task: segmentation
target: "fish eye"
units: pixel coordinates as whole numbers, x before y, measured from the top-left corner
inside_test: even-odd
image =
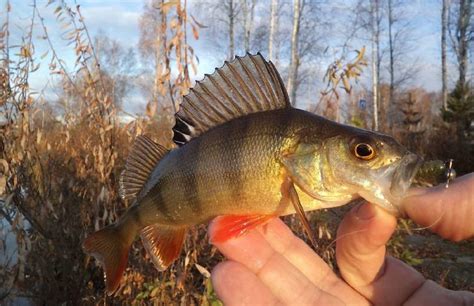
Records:
[[[369,160],[375,157],[375,151],[370,144],[364,143],[358,143],[354,148],[354,155],[358,158],[365,160]]]

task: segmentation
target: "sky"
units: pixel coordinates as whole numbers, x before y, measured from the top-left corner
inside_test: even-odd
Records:
[[[440,89],[441,85],[440,70],[440,26],[441,0],[418,0],[410,2],[407,13],[413,22],[414,29],[413,34],[416,40],[414,44],[415,49],[411,54],[416,61],[418,68],[418,74],[412,85],[424,87],[427,91],[435,91]],[[141,14],[144,2],[140,0],[117,1],[109,0],[76,0],[80,5],[82,14],[92,36],[101,32],[118,41],[125,47],[136,47],[139,39],[138,21]],[[53,13],[56,3],[46,6],[47,0],[37,0],[38,7],[52,38],[53,43],[64,60],[68,69],[74,69],[74,56],[70,47],[65,44],[61,37],[60,31]],[[201,29],[201,40],[192,43],[199,58],[199,73],[195,78],[200,79],[204,73],[212,72],[216,66],[221,66],[225,58],[222,58],[222,52],[217,53],[207,46],[210,33],[206,33],[206,29]],[[10,0],[12,8],[11,16],[14,26],[11,30],[12,41],[20,43],[20,39],[27,28],[31,17],[32,5],[32,0]],[[54,84],[54,77],[49,76],[47,65],[43,65],[30,79],[30,84],[33,90],[40,91],[48,84]],[[146,103],[140,95],[131,97],[125,108],[133,112],[142,112],[145,108]],[[39,56],[47,50],[47,43],[43,40],[37,38],[35,54]],[[331,2],[320,1],[322,7],[330,5],[337,6],[338,2],[343,10],[348,5],[348,1],[335,0]],[[320,67],[326,67],[334,58],[321,59]],[[193,5],[199,4],[199,0],[188,0],[191,14]],[[54,89],[47,85],[45,91],[50,95],[54,96]],[[355,43],[355,47],[360,48],[369,42],[361,41]],[[370,77],[370,72],[367,67],[366,78],[361,81],[367,84]],[[37,36],[41,36],[41,28],[38,23],[35,27]],[[455,73],[450,73],[450,82],[454,83],[456,77]],[[4,8],[6,0],[0,0],[0,7]],[[74,0],[68,0],[69,5],[74,5]],[[328,46],[332,44],[331,39],[327,39]],[[3,11],[0,18],[4,18],[5,15]],[[449,64],[454,68],[454,61]],[[287,5],[288,9],[292,5]],[[257,10],[256,15],[260,15]],[[282,0],[287,2],[291,0]]]

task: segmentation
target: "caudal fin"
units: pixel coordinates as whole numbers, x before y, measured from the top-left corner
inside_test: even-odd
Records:
[[[87,237],[83,243],[83,250],[90,255],[94,256],[97,261],[104,267],[105,275],[106,288],[108,295],[111,295],[118,289],[122,276],[127,264],[129,250],[131,243],[122,238],[116,225],[111,225],[94,233]]]

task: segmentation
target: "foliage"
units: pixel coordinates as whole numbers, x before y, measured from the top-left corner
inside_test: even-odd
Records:
[[[455,131],[455,135],[452,139],[455,158],[461,162],[464,172],[469,172],[474,170],[474,94],[467,84],[462,84],[458,82],[455,88],[448,97],[448,102],[447,109],[442,109],[442,118],[453,126]]]
[[[2,28],[2,83],[1,98],[2,132],[0,140],[1,194],[0,210],[14,235],[18,253],[5,270],[8,274],[0,273],[2,288],[0,297],[28,295],[39,304],[76,303],[80,301],[95,303],[104,302],[102,270],[80,249],[81,242],[87,233],[114,222],[127,205],[118,198],[118,178],[131,143],[136,135],[155,127],[154,137],[159,138],[166,134],[154,120],[156,111],[148,111],[148,117],[139,117],[127,124],[120,122],[119,112],[125,83],[129,82],[120,68],[125,64],[116,53],[126,53],[104,37],[97,38],[94,44],[90,36],[79,6],[72,7],[65,1],[49,1],[49,6],[65,32],[63,36],[72,47],[76,58],[74,70],[68,72],[51,39],[39,9],[34,2],[29,30],[18,47],[8,47],[10,28],[8,17]],[[193,269],[199,254],[215,254],[214,250],[208,244],[203,229],[193,231],[186,244],[186,258],[184,264],[179,262],[165,273],[150,273],[151,266],[137,243],[131,252],[132,268],[128,270],[122,288],[112,301],[131,302],[143,300],[172,301],[181,300],[185,303],[199,303],[205,288],[203,277]],[[160,77],[171,84],[170,94],[178,96],[190,85],[188,66],[195,58],[186,51],[181,51],[185,45],[186,10],[178,1],[160,6],[171,20],[170,42],[166,47],[167,57],[174,53],[178,74],[172,78],[169,73]],[[28,77],[40,67],[38,61],[48,56],[50,73],[60,77],[61,95],[56,105],[44,102],[44,97],[29,90]],[[49,52],[41,56],[35,54],[34,37],[39,35],[49,44]],[[166,97],[156,93],[153,103],[158,103]],[[35,23],[39,25],[40,33],[35,32]]]
[[[454,90],[450,94],[448,98],[448,102],[447,109],[442,111],[443,119],[448,122],[455,122],[459,129],[459,136],[464,139],[469,137],[468,133],[472,130],[472,126],[474,121],[474,95],[468,85],[469,84],[462,84],[458,82]]]

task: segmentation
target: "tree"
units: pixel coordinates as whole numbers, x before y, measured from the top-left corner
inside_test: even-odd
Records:
[[[250,50],[250,42],[251,38],[252,26],[254,18],[254,14],[256,2],[256,0],[244,0],[242,7],[244,22],[243,21],[244,27],[244,44],[245,52],[249,52]]]
[[[104,82],[108,92],[112,93],[113,101],[115,105],[121,107],[128,94],[131,90],[137,73],[136,68],[137,64],[135,50],[132,48],[125,49],[118,41],[111,39],[101,32],[94,40],[94,45],[99,59],[101,70],[102,68]]]
[[[152,71],[145,71],[144,76],[145,80],[142,84],[150,100],[147,106],[147,113],[152,116],[155,112],[159,99],[164,104],[168,106],[172,104],[171,98],[170,60],[167,50],[168,39],[166,30],[168,26],[166,13],[161,8],[164,2],[163,0],[155,0],[145,5],[139,23],[140,32],[139,49],[140,53],[145,61],[152,61],[154,68]],[[151,82],[146,78],[153,76]]]
[[[291,102],[291,103],[296,104],[296,90],[297,92],[296,84],[298,72],[299,63],[299,51],[298,47],[301,17],[301,7],[304,6],[304,1],[306,0],[293,0],[293,18],[291,40],[291,51],[290,64],[288,76],[287,88]],[[301,1],[303,1],[303,3],[301,6]]]
[[[470,21],[471,17],[471,11],[473,0],[460,0],[457,10],[453,10],[453,17],[457,19],[455,24],[451,24],[450,30],[452,45],[455,52],[458,63],[458,68],[459,76],[458,83],[461,83],[460,87],[464,86],[467,80],[468,60],[469,45],[473,38],[473,33],[472,26]],[[456,32],[453,35],[452,31]]]
[[[278,14],[277,16],[278,10],[278,0],[273,0],[271,1],[270,32],[268,42],[268,52],[269,60],[274,60],[275,56],[274,44],[276,35],[278,22],[277,20]]]
[[[235,35],[234,32],[235,20],[237,13],[236,5],[234,4],[234,0],[227,0],[223,3],[225,3],[225,7],[227,11],[228,20],[229,46],[229,54],[228,59],[231,60],[235,57],[235,48],[234,39]]]
[[[371,13],[372,37],[371,41],[372,47],[372,88],[373,110],[373,119],[372,130],[379,131],[378,108],[378,95],[380,63],[379,58],[379,45],[380,41],[379,37],[380,33],[379,22],[379,4],[378,0],[371,0]]]
[[[417,71],[416,59],[410,59],[410,53],[413,49],[413,42],[415,41],[412,20],[407,18],[408,12],[407,5],[411,4],[404,0],[389,0],[387,3],[386,13],[388,22],[387,26],[388,28],[388,62],[387,66],[389,77],[388,83],[389,85],[389,91],[386,99],[379,101],[381,106],[380,113],[381,130],[386,131],[390,130],[393,125],[399,123],[396,115],[400,106],[397,99],[398,95],[405,85],[410,83],[416,75]]]
[[[474,118],[474,96],[471,89],[468,84],[467,75],[470,43],[474,37],[471,21],[471,9],[473,4],[473,0],[460,0],[459,5],[451,12],[453,17],[457,17],[456,23],[450,23],[449,28],[452,46],[457,57],[459,77],[455,88],[448,97],[446,108],[442,110],[443,119],[455,125],[457,134],[457,147],[464,152],[469,152],[472,156],[472,150],[474,146],[474,137],[472,129]],[[453,38],[453,30],[455,34]]]
[[[243,38],[244,35],[240,35],[244,26],[239,27],[239,22],[242,21],[241,14],[242,16],[243,7],[242,0],[224,0],[220,1],[208,0],[204,0],[193,3],[193,15],[199,19],[205,21],[207,30],[203,32],[203,37],[210,42],[210,47],[213,47],[215,53],[217,53],[219,58],[223,57],[228,60],[233,60],[237,52],[244,48],[240,48],[242,44],[239,38]],[[249,44],[251,36],[249,32]]]
[[[449,0],[443,0],[441,18],[441,62],[442,70],[441,68],[442,78],[442,93],[443,109],[446,109],[447,107],[448,92],[447,85],[448,80],[447,79],[447,62],[446,58],[447,48],[447,44],[446,39],[448,23]]]

